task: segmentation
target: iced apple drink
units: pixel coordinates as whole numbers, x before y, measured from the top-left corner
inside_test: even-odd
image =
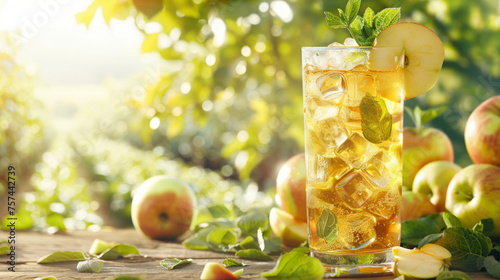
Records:
[[[312,255],[333,268],[330,272],[339,273],[362,273],[361,265],[379,267],[381,272],[389,268],[392,261],[391,247],[400,245],[400,206],[402,183],[402,165],[401,161],[403,101],[403,70],[404,58],[403,49],[338,46],[322,48],[308,47],[302,49],[304,107],[307,171],[307,197],[309,244]]]

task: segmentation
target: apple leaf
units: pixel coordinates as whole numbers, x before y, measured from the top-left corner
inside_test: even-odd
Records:
[[[210,226],[200,230],[182,242],[183,246],[189,249],[196,250],[208,250],[209,248],[208,241],[207,243],[207,238],[210,233],[216,229],[216,227],[214,226]]]
[[[255,249],[249,249],[245,250],[241,250],[236,252],[234,255],[243,259],[257,260],[268,261],[273,261],[272,257],[259,250]]]
[[[464,272],[456,270],[451,271],[447,270],[440,272],[436,278],[436,280],[471,280],[471,278]]]
[[[41,258],[36,262],[40,264],[45,263],[60,262],[75,261],[81,261],[85,260],[85,257],[81,251],[57,251]]]
[[[247,214],[242,216],[238,218],[236,223],[237,225],[241,230],[243,235],[255,235],[260,228],[267,228],[268,226],[268,216],[262,213],[254,213],[250,214]]]
[[[415,126],[419,131],[421,127],[421,126],[426,123],[432,120],[440,115],[445,111],[447,107],[443,106],[439,108],[431,108],[426,110],[422,110],[419,106],[416,106],[413,111],[409,107],[405,107],[405,110],[408,115],[415,125]]]
[[[326,241],[331,243],[335,242],[338,234],[338,230],[337,219],[336,215],[329,209],[325,207],[322,212],[318,220],[316,225],[317,229],[317,235],[321,238],[325,239]]]
[[[118,244],[106,250],[98,256],[99,259],[108,260],[112,260],[124,257],[125,256],[131,254],[135,254],[139,255],[140,254],[137,248],[134,246],[126,244]]]
[[[225,258],[227,259],[224,259],[222,263],[225,267],[238,266],[246,266],[246,264],[238,262],[233,259],[229,258]]]
[[[80,272],[99,273],[103,266],[103,263],[105,263],[101,260],[84,260],[86,261],[82,261],[77,264],[77,270]]]
[[[365,93],[367,94],[362,98],[359,106],[361,117],[361,125],[363,134],[366,139],[373,143],[379,143],[386,140],[390,138],[392,130],[392,117],[388,110],[384,101],[380,97],[374,96],[369,93]]]
[[[237,244],[237,234],[233,230],[229,229],[222,228],[220,229],[216,229],[208,234],[207,239],[208,248],[213,251],[223,252],[227,252],[234,251]]]
[[[442,212],[443,219],[447,227],[462,227],[462,225],[460,221],[456,216],[449,212]]]
[[[406,245],[413,246],[417,246],[423,238],[427,236],[432,234],[436,234],[441,232],[441,228],[439,226],[437,222],[430,218],[426,217],[422,217],[415,220],[411,220],[403,221],[401,225],[401,242]]]
[[[223,204],[212,204],[207,207],[213,218],[231,218],[233,215],[231,211]]]
[[[261,274],[261,277],[274,280],[289,279],[296,279],[311,280],[322,279],[325,273],[325,269],[321,262],[318,259],[308,256],[301,251],[296,251],[295,249],[288,253],[282,254],[278,260],[276,266],[272,269]]]
[[[442,236],[436,240],[435,244],[442,246],[449,250],[452,256],[451,259],[451,266],[457,269],[465,271],[478,271],[484,266],[483,262],[485,258],[490,252],[492,248],[492,244],[490,239],[480,232],[476,232],[470,229],[461,227],[451,227],[444,230]]]
[[[485,266],[488,273],[492,276],[496,278],[500,279],[500,263],[497,261],[496,260],[494,256],[489,256],[485,258],[484,262],[484,266]]]
[[[182,260],[175,258],[171,258],[173,259],[165,259],[160,261],[159,264],[163,267],[169,270],[171,270],[175,268],[180,268],[192,263],[192,259],[188,259]]]

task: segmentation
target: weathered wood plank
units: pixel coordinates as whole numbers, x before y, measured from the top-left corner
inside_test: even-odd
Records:
[[[177,241],[162,241],[150,240],[141,236],[133,229],[110,229],[97,232],[81,231],[65,232],[49,235],[29,231],[16,233],[16,272],[8,272],[7,255],[0,256],[0,279],[33,279],[37,277],[53,275],[59,279],[111,279],[119,275],[140,276],[144,279],[199,279],[204,266],[209,261],[221,262],[225,257],[232,257],[249,265],[244,268],[242,279],[260,279],[261,273],[274,267],[277,262],[264,262],[238,259],[232,254],[219,253],[208,251],[199,251],[187,250]],[[99,274],[85,273],[79,273],[76,269],[76,262],[46,264],[42,265],[35,262],[40,258],[55,251],[88,251],[92,243],[97,238],[108,241],[130,244],[137,247],[142,256],[130,256],[124,259],[112,261],[105,261],[104,266]],[[189,258],[193,259],[193,263],[180,269],[168,270],[159,265],[160,260],[173,257],[182,259]],[[468,273],[472,279],[484,280],[493,278],[486,273]],[[394,279],[394,275],[376,277],[375,280],[385,280]],[[0,240],[6,239],[8,235],[6,232],[0,232]],[[229,268],[234,271],[240,268]],[[279,256],[274,256],[275,261]]]

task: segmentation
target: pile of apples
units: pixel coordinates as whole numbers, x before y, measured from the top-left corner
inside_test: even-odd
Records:
[[[405,128],[403,134],[403,186],[408,190],[403,191],[402,210],[402,220],[415,219],[424,214],[445,211],[449,211],[460,219],[464,227],[471,227],[482,219],[493,218],[495,226],[495,236],[500,237],[500,205],[497,201],[500,197],[500,96],[494,96],[481,103],[472,113],[467,120],[465,128],[465,143],[469,154],[474,164],[463,168],[453,163],[453,149],[449,138],[442,132],[434,128],[423,128],[419,130],[412,128]]]

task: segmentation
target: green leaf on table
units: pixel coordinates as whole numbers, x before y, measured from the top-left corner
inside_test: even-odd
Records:
[[[445,270],[445,271],[440,272],[436,278],[436,280],[471,280],[471,278],[464,272],[458,270],[454,270],[450,271],[449,270]]]
[[[273,269],[266,271],[261,274],[261,277],[274,280],[289,279],[314,280],[323,278],[325,271],[325,269],[322,264],[318,259],[308,256],[299,251],[293,251],[289,253],[282,254],[278,260],[276,265]]]
[[[325,19],[327,23],[327,25],[335,29],[342,28],[347,28],[347,23],[344,21],[339,17],[329,12],[325,12]]]
[[[84,255],[81,251],[58,251],[53,253],[52,253],[39,259],[39,260],[36,262],[41,264],[44,263],[62,262],[73,261],[82,261],[86,259]]]
[[[247,236],[246,238],[239,242],[239,246],[243,249],[255,249],[259,250],[260,248],[258,244],[256,243],[255,242],[253,237],[251,236]]]
[[[46,276],[44,277],[40,277],[33,279],[36,280],[57,280],[57,278],[53,276]]]
[[[241,229],[242,235],[255,235],[257,232],[259,228],[267,228],[268,226],[268,215],[266,215],[262,213],[254,213],[250,214],[247,214],[242,216],[238,218],[236,223],[239,228]]]
[[[105,263],[101,260],[97,260],[93,259],[95,260],[88,260],[82,261],[77,264],[77,270],[80,272],[99,273],[103,266],[103,263]]]
[[[209,212],[210,212],[214,219],[215,218],[231,218],[232,216],[232,212],[223,204],[212,204],[207,207]]]
[[[225,267],[238,266],[247,266],[243,263],[238,262],[231,258],[227,258],[225,259],[224,259],[222,263]]]
[[[411,220],[403,221],[401,225],[401,242],[406,245],[417,246],[422,239],[429,235],[439,233],[441,232],[441,229],[435,221],[430,218],[422,217],[415,220]]]
[[[139,255],[140,254],[137,248],[134,246],[126,244],[118,244],[108,249],[102,253],[98,256],[99,259],[110,260],[118,259],[131,254],[135,254]]]
[[[353,52],[349,53],[349,55],[345,58],[345,62],[356,63],[358,63],[362,61],[367,57],[367,53],[362,51],[358,52]]]
[[[361,125],[363,134],[366,139],[373,143],[379,143],[389,139],[391,135],[392,129],[392,117],[388,110],[384,101],[381,97],[374,96],[367,92],[361,100],[360,107],[361,121]]]
[[[207,241],[208,235],[217,228],[214,226],[209,226],[209,227],[201,229],[193,235],[189,237],[185,240],[182,243],[183,246],[189,249],[194,250],[207,250],[209,249],[209,245]]]
[[[291,252],[295,252],[305,254],[309,254],[310,251],[308,247],[296,247],[298,248],[294,248]]]
[[[259,245],[259,249],[265,253],[270,254],[275,252],[279,252],[283,249],[281,248],[282,238],[280,237],[265,238],[263,232],[260,228],[257,233],[257,237]]]
[[[496,260],[494,256],[489,256],[484,259],[484,266],[485,266],[488,273],[492,276],[496,278],[500,279],[500,263],[497,261]]]
[[[456,216],[449,212],[442,212],[443,219],[447,227],[462,227],[462,223],[460,221]]]
[[[373,21],[376,33],[376,35],[389,26],[398,22],[400,18],[400,8],[386,8],[379,12],[374,16]]]
[[[482,226],[482,232],[485,236],[490,237],[494,234],[495,229],[494,222],[492,218],[486,218],[488,219],[483,219],[477,223],[477,224]]]
[[[224,228],[219,228],[221,229],[216,229],[209,233],[207,237],[208,248],[214,251],[227,252],[232,250],[237,244],[237,234],[233,230]]]
[[[317,229],[317,235],[321,238],[325,239],[326,241],[331,243],[335,242],[338,234],[338,230],[337,219],[336,215],[329,209],[325,207],[322,212],[318,220],[316,225]]]
[[[484,267],[483,261],[490,252],[492,248],[491,240],[483,234],[467,228],[457,227],[451,227],[443,230],[443,236],[438,239],[434,244],[442,246],[449,250],[452,256],[451,259],[451,266],[457,269],[465,271],[477,271]]]
[[[360,8],[361,2],[361,0],[349,0],[346,5],[345,13],[347,20],[348,24],[352,23],[357,16]]]
[[[175,258],[171,258],[173,259],[165,259],[160,261],[159,264],[163,267],[169,270],[171,270],[175,268],[180,268],[192,263],[192,259],[188,259],[182,260]]]
[[[273,261],[272,257],[259,250],[255,249],[249,249],[245,250],[241,250],[236,252],[234,255],[243,259],[257,260],[268,261]]]

